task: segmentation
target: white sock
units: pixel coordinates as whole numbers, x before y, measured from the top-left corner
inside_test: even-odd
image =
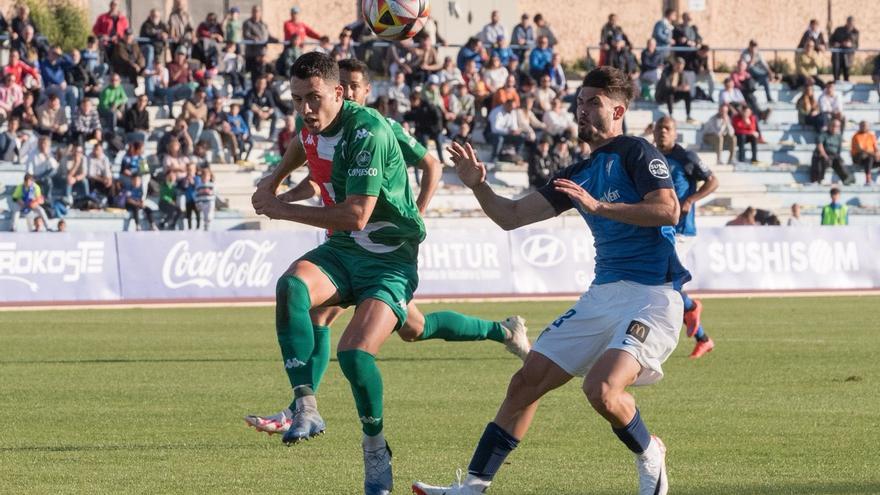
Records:
[[[377,450],[386,446],[386,442],[384,436],[381,431],[380,433],[374,436],[369,436],[364,433],[362,440],[362,444],[365,450],[371,450],[369,451]]]
[[[309,409],[316,410],[317,406],[316,399],[314,395],[307,395],[295,399],[296,409]]]
[[[476,487],[481,491],[485,491],[491,483],[491,481],[484,480],[469,473],[468,474],[463,482],[464,486]]]

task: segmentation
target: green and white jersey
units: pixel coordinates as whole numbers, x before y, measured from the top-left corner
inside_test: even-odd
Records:
[[[337,204],[344,202],[348,196],[355,195],[375,196],[379,199],[365,229],[359,231],[333,231],[328,240],[329,245],[413,262],[417,261],[418,245],[425,237],[425,228],[415,203],[409,183],[404,155],[391,127],[383,115],[374,110],[349,101],[344,101],[339,120],[320,135],[338,137],[333,156],[330,183],[330,193]]]
[[[427,149],[411,135],[395,120],[387,117],[386,120],[390,126],[399,145],[403,154],[404,160],[407,165],[415,167],[424,157],[427,153]]]

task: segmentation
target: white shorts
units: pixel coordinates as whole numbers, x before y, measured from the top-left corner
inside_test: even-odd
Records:
[[[592,286],[573,306],[545,329],[534,344],[533,350],[545,356],[573,376],[584,376],[607,349],[620,349],[632,355],[642,365],[642,370],[634,385],[647,385],[659,381],[663,376],[662,365],[677,346],[683,314],[683,305],[681,297],[670,285],[649,286],[627,281],[621,281],[612,283]]]
[[[688,236],[680,234],[676,234],[675,239],[675,248],[677,256],[683,266],[687,267],[689,260],[687,259],[688,255],[693,248],[697,240],[695,236]]]

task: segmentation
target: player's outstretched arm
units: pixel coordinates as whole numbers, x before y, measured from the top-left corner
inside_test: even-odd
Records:
[[[305,150],[298,134],[290,143],[281,161],[272,173],[262,179],[257,186],[257,192],[263,191],[275,195],[278,188],[287,176],[306,162]]]
[[[427,207],[436,191],[438,187],[442,174],[442,165],[439,161],[429,154],[425,154],[422,160],[418,163],[418,167],[422,170],[422,177],[419,185],[420,189],[416,204],[421,215],[425,214]]]
[[[475,151],[468,143],[465,148],[454,142],[448,149],[459,177],[466,186],[471,188],[486,215],[504,230],[511,230],[554,217],[557,213],[550,203],[541,193],[534,192],[517,200],[513,200],[499,196],[493,191],[486,181],[486,166],[478,160]]]
[[[669,188],[657,189],[646,194],[641,202],[632,204],[603,202],[594,198],[578,184],[568,179],[556,179],[553,183],[556,190],[565,194],[584,211],[591,214],[604,217],[618,222],[645,227],[654,227],[674,225],[679,221],[680,209],[678,201],[673,189]]]

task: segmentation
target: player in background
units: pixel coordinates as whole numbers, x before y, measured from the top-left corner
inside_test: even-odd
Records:
[[[524,359],[530,349],[525,322],[521,317],[513,316],[497,322],[475,318],[451,311],[436,312],[425,315],[410,301],[407,310],[407,320],[397,332],[404,341],[413,342],[435,339],[454,341],[492,340],[503,343],[510,352]],[[325,206],[334,204],[330,181],[333,152],[338,141],[335,137],[311,134],[306,126],[301,126],[281,164],[266,180],[266,186],[275,190],[293,169],[307,163],[310,175],[293,188],[278,196],[281,201],[292,203],[320,195]],[[423,171],[419,196],[416,201],[419,212],[423,214],[438,185],[443,166],[432,156],[394,120],[387,118],[407,165],[417,164]],[[313,389],[315,393],[330,361],[330,326],[346,309],[336,306],[314,308],[310,311],[315,337],[315,351],[312,357]],[[344,98],[362,105],[371,91],[366,64],[353,59],[339,61],[340,82]],[[269,434],[289,432],[296,405],[292,403],[277,414],[267,416],[249,415],[244,418],[247,424]],[[286,441],[294,442],[311,436],[311,430],[293,430]]]
[[[675,120],[668,116],[663,116],[654,124],[654,144],[664,156],[669,166],[671,178],[681,207],[681,217],[675,228],[676,234],[676,250],[681,261],[685,262],[688,253],[693,246],[696,234],[695,213],[697,202],[706,197],[717,189],[720,183],[710,169],[703,164],[696,152],[686,150],[676,142],[677,133]],[[684,318],[687,336],[695,338],[696,343],[690,357],[696,359],[711,351],[714,347],[714,342],[704,330],[701,324],[702,304],[698,299],[691,299],[682,288],[678,288],[684,304]]]
[[[514,201],[496,195],[486,181],[486,166],[479,162],[472,148],[453,145],[451,152],[459,177],[473,192],[487,216],[507,231],[550,218],[574,207],[581,215],[594,235],[596,252],[594,282],[577,303],[542,332],[521,369],[512,377],[507,394],[493,422],[487,425],[472,457],[466,478],[452,486],[440,487],[418,482],[411,489],[419,495],[481,494],[487,490],[494,476],[525,435],[535,414],[540,397],[577,376],[585,376],[582,389],[593,408],[609,422],[614,433],[635,456],[641,495],[666,495],[668,488],[664,442],[651,434],[626,387],[654,383],[663,377],[661,365],[676,347],[683,314],[682,301],[673,286],[689,280],[689,274],[675,255],[673,226],[679,222],[679,206],[667,166],[661,154],[644,139],[622,135],[623,118],[634,95],[632,83],[622,71],[605,66],[587,73],[577,97],[579,138],[591,144],[592,156],[560,171],[547,186]]]

